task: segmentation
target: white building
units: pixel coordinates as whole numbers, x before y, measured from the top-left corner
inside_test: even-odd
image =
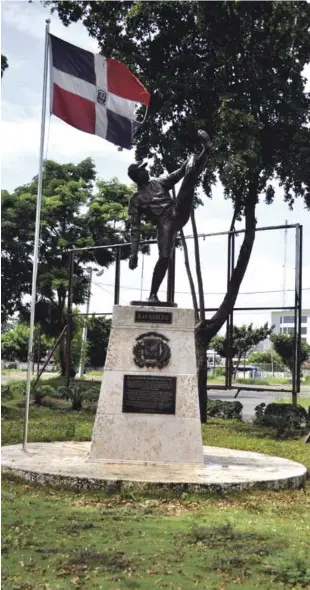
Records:
[[[255,345],[251,351],[252,352],[256,351],[260,352],[264,352],[270,350],[271,348],[271,342],[269,338],[267,338],[256,345]]]
[[[294,310],[282,311],[275,311],[271,313],[271,324],[275,326],[274,331],[275,334],[294,334]],[[301,320],[301,338],[309,344],[310,344],[310,309],[302,311]]]

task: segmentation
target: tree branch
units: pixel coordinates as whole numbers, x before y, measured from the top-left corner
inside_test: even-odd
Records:
[[[180,233],[182,246],[184,254],[184,260],[185,266],[187,273],[188,278],[192,297],[193,305],[195,313],[195,321],[197,322],[199,321],[198,304],[195,288],[189,261],[188,250],[186,241],[183,230],[181,228]]]
[[[217,333],[223,325],[232,311],[234,307],[239,291],[243,279],[249,262],[255,238],[256,221],[255,216],[255,209],[257,201],[257,191],[256,193],[257,183],[250,188],[245,207],[245,232],[243,242],[241,246],[237,262],[231,277],[227,292],[218,310],[210,320],[206,320],[204,329],[206,346]]]

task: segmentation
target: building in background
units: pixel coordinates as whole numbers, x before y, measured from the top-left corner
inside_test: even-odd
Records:
[[[274,331],[275,334],[294,334],[294,312],[291,310],[288,311],[284,310],[282,311],[273,311],[271,314],[271,324],[275,326]],[[301,321],[301,338],[310,345],[310,310],[302,310]]]

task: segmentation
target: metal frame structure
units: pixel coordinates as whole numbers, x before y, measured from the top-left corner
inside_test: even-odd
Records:
[[[267,388],[272,391],[291,393],[293,405],[297,403],[297,395],[300,391],[300,374],[301,364],[300,360],[301,338],[302,292],[302,241],[303,227],[299,224],[269,226],[256,228],[255,232],[295,228],[295,269],[294,306],[278,307],[236,307],[229,316],[226,323],[226,334],[228,342],[228,350],[231,351],[232,345],[234,311],[282,310],[294,310],[294,340],[295,344],[292,383],[292,389],[277,389]],[[119,243],[108,245],[69,249],[69,274],[67,322],[66,336],[67,340],[67,350],[66,381],[69,385],[70,377],[71,343],[72,329],[73,283],[74,267],[74,255],[81,251],[104,249],[115,249],[115,271],[114,294],[114,304],[119,305],[120,287],[120,273],[121,249],[130,245],[130,243]],[[235,236],[241,234],[246,230],[229,231],[203,234],[198,234],[198,237],[222,236],[227,235],[227,284],[228,286],[235,266]],[[261,388],[237,386],[232,384],[232,354],[228,354],[226,361],[225,380],[225,385],[207,386],[208,389],[237,389],[236,397],[241,389],[260,390]],[[174,255],[168,268],[167,287],[167,302],[174,303],[175,287],[175,257]],[[156,240],[142,241],[141,245],[157,244]],[[205,308],[206,312],[215,312],[218,308]],[[191,234],[185,239],[194,239]],[[103,313],[91,315],[112,315]]]

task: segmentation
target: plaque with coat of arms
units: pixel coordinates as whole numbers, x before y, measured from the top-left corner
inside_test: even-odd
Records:
[[[136,338],[137,342],[133,348],[133,359],[136,365],[141,368],[146,367],[156,367],[160,369],[168,364],[171,356],[170,348],[168,344],[169,340],[164,335],[154,332],[149,332],[141,335]]]

